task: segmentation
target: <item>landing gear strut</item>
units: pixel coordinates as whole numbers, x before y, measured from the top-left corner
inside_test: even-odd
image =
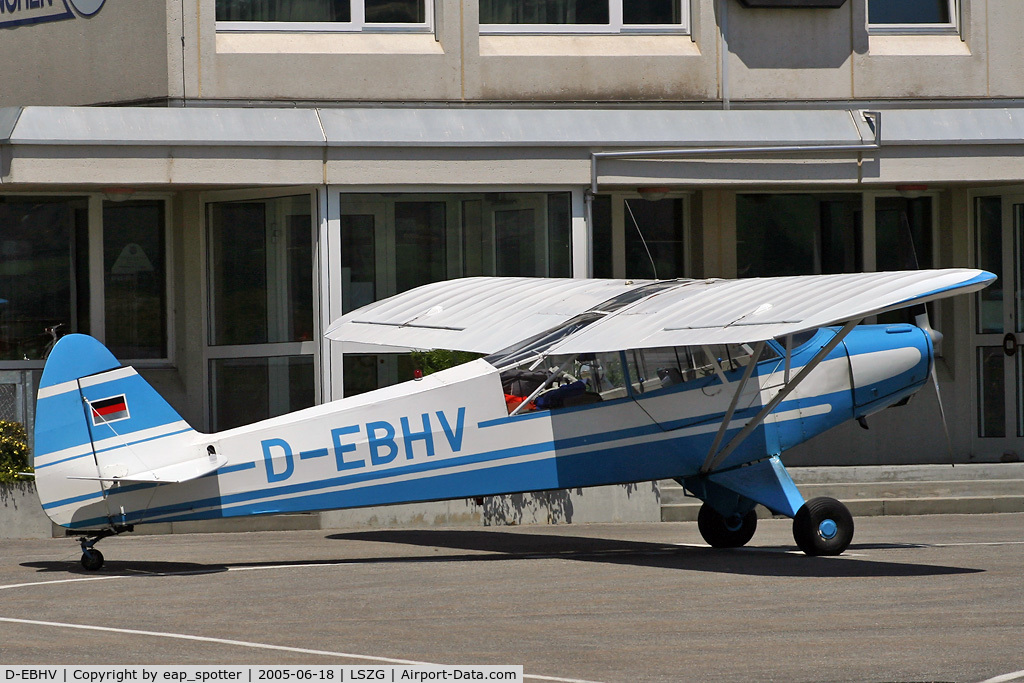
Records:
[[[714,548],[733,548],[740,547],[748,543],[756,531],[757,521],[756,511],[752,510],[742,515],[738,514],[727,517],[723,516],[706,503],[701,506],[698,516],[698,528],[705,541]]]
[[[841,554],[849,545],[852,540],[854,532],[854,523],[853,518],[846,506],[833,498],[819,497],[807,501],[799,510],[793,520],[793,533],[795,541],[804,553],[811,556],[832,556]]]
[[[104,558],[101,552],[94,548],[95,544],[104,538],[133,530],[133,525],[119,525],[113,527],[101,530],[90,536],[83,536],[78,538],[82,551],[81,563],[82,567],[88,571],[94,571],[98,570],[103,566]]]

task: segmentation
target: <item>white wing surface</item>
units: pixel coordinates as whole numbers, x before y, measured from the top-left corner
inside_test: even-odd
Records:
[[[326,333],[332,339],[382,347],[443,348],[492,353],[559,326],[581,314],[593,311],[595,320],[560,338],[547,349],[548,354],[597,352],[636,348],[753,342],[856,319],[984,288],[996,277],[989,272],[973,269],[928,270],[727,280],[624,281],[620,280],[482,277],[458,279],[426,285],[360,309],[338,319]]]
[[[491,353],[557,326],[578,315],[622,294],[642,287],[646,281],[595,279],[489,277],[472,277],[431,283],[371,304],[349,313],[336,320],[324,333],[328,338],[349,343],[359,343],[361,352],[378,345],[385,352],[396,348],[430,349],[436,348]]]

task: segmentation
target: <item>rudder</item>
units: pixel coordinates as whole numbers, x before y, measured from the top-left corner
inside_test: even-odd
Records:
[[[43,509],[56,524],[75,527],[74,520],[106,517],[112,525],[117,523],[117,513],[107,509],[107,489],[122,482],[143,481],[162,483],[193,478],[158,473],[202,459],[201,470],[207,463],[214,464],[215,456],[196,452],[196,433],[180,416],[132,367],[122,366],[100,342],[87,335],[73,334],[61,338],[53,348],[44,368],[37,396],[34,463],[37,489]]]

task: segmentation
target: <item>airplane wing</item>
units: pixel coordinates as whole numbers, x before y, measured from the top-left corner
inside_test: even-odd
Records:
[[[996,277],[977,268],[925,270],[767,278],[648,281],[579,279],[476,277],[433,283],[386,299],[341,317],[327,331],[328,338],[379,347],[440,348],[490,353],[507,348],[572,321],[582,322],[549,344],[545,354],[601,352],[638,348],[755,342],[861,318],[984,288]]]
[[[396,348],[429,349],[437,348],[485,353],[491,353],[557,326],[607,301],[641,288],[649,282],[636,280],[502,277],[470,277],[431,283],[365,306],[338,318],[324,333],[333,340],[360,344],[360,352],[394,352]]]

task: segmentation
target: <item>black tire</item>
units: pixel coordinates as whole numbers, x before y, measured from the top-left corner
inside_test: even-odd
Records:
[[[739,515],[729,518],[724,517],[705,502],[700,509],[697,522],[699,531],[706,542],[714,548],[734,548],[744,546],[753,536],[756,530],[757,522],[757,516],[754,510],[749,511],[746,515]]]
[[[845,551],[851,542],[854,534],[854,520],[846,506],[835,499],[820,496],[806,502],[797,513],[793,522],[793,533],[796,543],[804,553],[810,556],[835,556]]]
[[[104,558],[101,552],[95,549],[87,549],[82,552],[81,564],[83,568],[89,571],[95,571],[101,568],[104,562]]]

